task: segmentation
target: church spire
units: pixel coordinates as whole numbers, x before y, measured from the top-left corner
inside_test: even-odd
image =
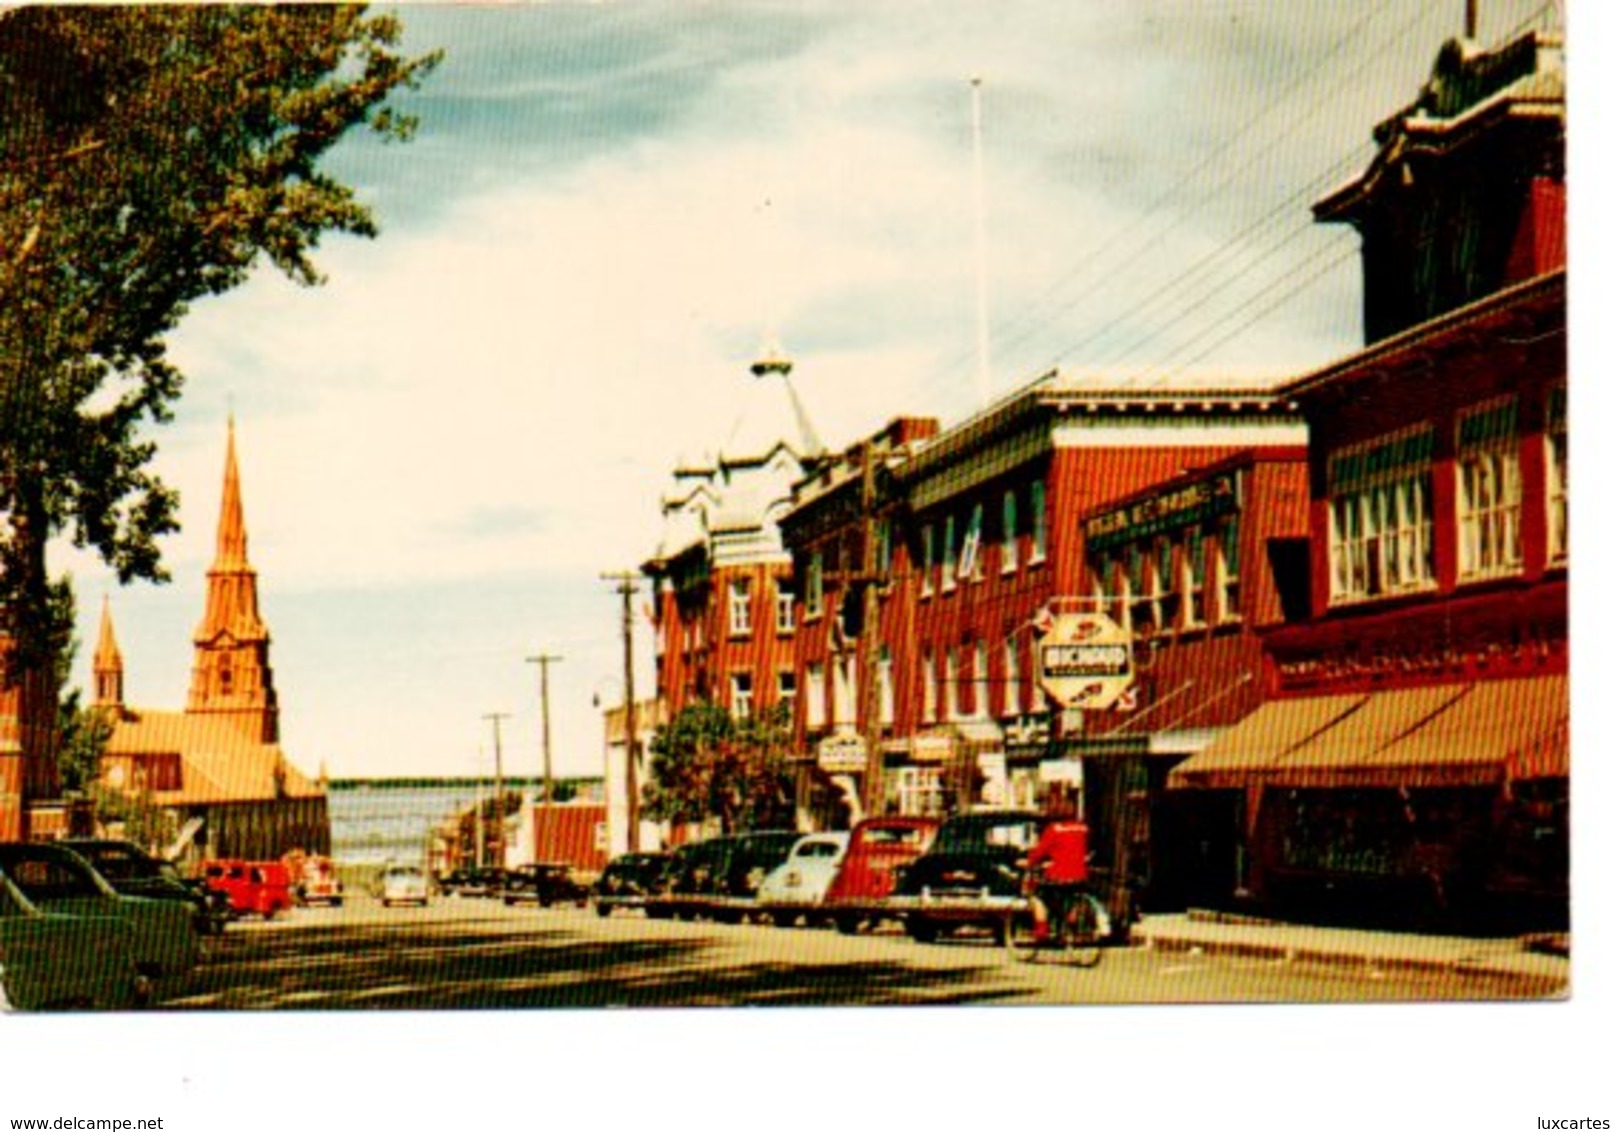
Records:
[[[115,638],[109,600],[104,594],[98,641],[93,661],[93,671],[95,695],[94,707],[119,708],[123,702],[123,661]]]
[[[237,459],[233,416],[229,421],[215,561],[208,574],[205,614],[194,633],[194,662],[187,713],[228,716],[258,742],[275,743],[278,737],[278,708],[269,659],[270,635],[258,612],[256,573],[247,558],[247,539]]]
[[[228,419],[227,449],[214,570],[248,568],[246,530],[244,521],[237,462],[233,416]]]

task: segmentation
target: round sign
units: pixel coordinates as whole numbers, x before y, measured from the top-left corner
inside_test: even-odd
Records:
[[[1096,710],[1111,707],[1133,682],[1131,633],[1101,613],[1069,613],[1054,616],[1046,633],[1039,640],[1039,680],[1044,690],[1063,707]]]

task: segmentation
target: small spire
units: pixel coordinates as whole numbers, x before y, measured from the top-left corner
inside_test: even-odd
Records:
[[[234,435],[234,413],[228,419],[228,441],[214,569],[243,567],[247,565],[247,538],[241,496]]]
[[[93,660],[93,670],[96,706],[121,706],[123,695],[123,662],[116,640],[110,610],[110,599],[104,593],[98,643]]]

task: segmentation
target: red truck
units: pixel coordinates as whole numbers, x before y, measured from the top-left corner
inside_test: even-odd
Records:
[[[894,889],[894,870],[915,860],[931,846],[940,823],[936,818],[889,816],[863,820],[852,831],[848,849],[823,903],[824,914],[845,934],[854,934],[864,927],[873,928],[886,917],[885,900]]]
[[[257,914],[269,921],[280,912],[294,907],[290,872],[282,862],[254,862],[242,860],[206,860],[201,865],[202,876],[209,887],[224,892],[229,900],[233,916]]]

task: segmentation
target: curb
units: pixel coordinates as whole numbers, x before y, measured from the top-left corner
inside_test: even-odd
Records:
[[[1429,959],[1406,956],[1379,957],[1375,955],[1303,946],[1235,940],[1203,940],[1191,938],[1159,937],[1133,932],[1131,945],[1144,950],[1259,959],[1272,959],[1287,963],[1299,962],[1341,967],[1361,967],[1372,973],[1387,971],[1424,972],[1468,977],[1503,978],[1536,985],[1549,992],[1569,989],[1568,977],[1514,969],[1467,956]]]

